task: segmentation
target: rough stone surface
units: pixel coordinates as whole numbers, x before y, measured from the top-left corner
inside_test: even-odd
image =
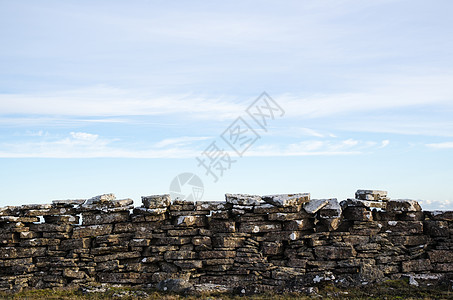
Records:
[[[364,200],[379,201],[377,200],[386,201],[390,199],[387,196],[387,191],[375,190],[357,190],[355,194],[355,198],[357,199]]]
[[[42,205],[36,204],[0,208],[0,291],[19,291],[26,288],[58,288],[96,283],[157,288],[163,291],[182,293],[208,291],[270,292],[295,292],[313,288],[326,281],[336,284],[361,285],[384,280],[405,277],[419,285],[425,282],[433,284],[453,275],[453,212],[422,212],[415,201],[385,200],[386,194],[376,191],[357,194],[364,199],[348,199],[340,203],[335,199],[309,200],[308,194],[262,196],[267,202],[261,201],[261,197],[239,194],[228,194],[225,202],[196,202],[176,200],[171,203],[167,194],[143,197],[143,207],[132,208],[132,199],[118,200],[111,194],[97,196],[85,201],[64,200]]]
[[[226,203],[227,203],[235,205],[244,206],[249,206],[260,205],[261,201],[261,197],[256,195],[240,194],[227,194],[225,195]]]
[[[417,201],[408,199],[398,199],[394,200],[390,200],[387,204],[387,206],[386,210],[390,212],[395,212],[393,211],[402,212],[414,212],[421,211],[421,207]]]
[[[310,214],[314,214],[328,204],[329,201],[326,199],[312,199],[308,202],[304,203],[303,207],[306,212]]]
[[[143,206],[148,209],[165,208],[169,206],[171,202],[171,199],[169,194],[164,194],[166,195],[161,195],[143,196],[142,199]]]
[[[278,207],[292,207],[299,206],[302,204],[310,201],[310,194],[308,193],[300,193],[298,194],[286,194],[270,195],[262,196],[262,199],[266,202],[270,204],[274,205]]]

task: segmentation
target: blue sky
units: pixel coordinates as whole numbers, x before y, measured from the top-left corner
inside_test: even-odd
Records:
[[[226,192],[260,194],[310,192],[313,198],[336,197],[344,200],[360,188],[388,190],[390,198],[410,198],[420,200],[424,209],[453,209],[453,25],[451,1],[153,1],[0,1],[0,187],[2,194],[0,206],[30,203],[49,203],[52,199],[84,198],[111,192],[122,198],[131,197],[138,206],[142,195],[168,193],[170,183],[179,173],[192,172],[204,180],[204,200],[221,200]],[[243,117],[260,137],[240,158],[222,141],[221,134],[239,117]],[[215,141],[235,161],[216,182],[199,166],[196,158]],[[264,90],[286,113],[271,120],[264,131],[244,112]]]

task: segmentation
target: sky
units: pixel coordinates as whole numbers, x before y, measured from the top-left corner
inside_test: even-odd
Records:
[[[194,195],[201,200],[223,200],[225,193],[272,194],[310,192],[312,198],[353,198],[357,189],[388,190],[390,199],[418,199],[424,209],[453,209],[453,27],[452,1],[383,0],[289,1],[161,1],[157,0],[109,1],[104,0],[32,1],[0,1],[0,206],[50,202],[56,199],[82,199],[113,192],[118,198],[131,198],[140,206],[142,196],[175,192],[175,186],[182,185],[181,195]]]

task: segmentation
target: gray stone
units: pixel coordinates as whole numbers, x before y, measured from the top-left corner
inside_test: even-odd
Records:
[[[340,202],[341,207],[344,209],[347,207],[357,207],[376,208],[383,208],[385,209],[387,205],[387,202],[381,201],[372,201],[356,199],[348,199]]]
[[[239,194],[227,194],[229,193],[225,194],[226,203],[229,203],[234,205],[245,206],[249,206],[260,205],[261,199],[261,197],[257,195]]]
[[[116,199],[115,195],[111,193],[109,194],[105,194],[96,196],[89,199],[84,203],[85,206],[90,205],[103,203],[111,201]]]
[[[328,200],[326,199],[312,199],[308,202],[304,203],[303,207],[306,212],[310,214],[314,214],[328,204]]]
[[[387,203],[387,207],[386,210],[390,212],[412,212],[421,211],[421,207],[417,201],[408,199],[397,199],[395,200],[391,200]]]
[[[142,196],[142,202],[145,208],[151,209],[162,208],[167,208],[171,203],[171,198],[169,194],[163,194],[165,195],[160,195]]]
[[[341,215],[342,210],[336,198],[331,198],[333,199],[327,199],[328,203],[324,207],[319,210],[319,214],[320,218],[339,218]]]
[[[188,280],[184,279],[167,279],[162,281],[161,281],[157,284],[157,288],[159,291],[177,293],[186,293],[191,290],[193,286]]]
[[[81,205],[85,203],[86,199],[69,199],[67,200],[54,200],[51,202],[55,205]]]
[[[262,196],[262,199],[266,202],[270,204],[274,205],[278,207],[284,207],[299,206],[302,204],[310,201],[310,194],[308,193],[299,193],[297,194],[282,194],[270,195]]]
[[[355,198],[357,199],[364,200],[370,200],[374,201],[379,200],[386,201],[390,199],[387,196],[387,191],[377,190],[357,190],[355,194]]]
[[[426,215],[432,220],[441,221],[453,221],[453,211],[425,211]]]

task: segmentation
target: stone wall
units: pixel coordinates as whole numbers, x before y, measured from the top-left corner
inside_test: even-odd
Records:
[[[43,288],[86,285],[92,283],[122,284],[147,287],[158,287],[164,290],[175,284],[184,290],[239,289],[243,292],[280,291],[300,291],[326,281],[341,285],[359,285],[408,276],[413,285],[428,281],[437,282],[450,279],[453,272],[453,211],[436,212],[422,211],[418,203],[412,200],[390,200],[386,192],[358,190],[355,198],[339,202],[335,199],[310,199],[310,194],[256,196],[226,194],[226,202],[203,202],[171,201],[168,195],[142,197],[143,206],[134,208],[132,199],[116,200],[113,194],[102,195],[86,200],[63,200],[44,205],[28,205],[0,208],[0,290],[17,291],[26,288]]]

